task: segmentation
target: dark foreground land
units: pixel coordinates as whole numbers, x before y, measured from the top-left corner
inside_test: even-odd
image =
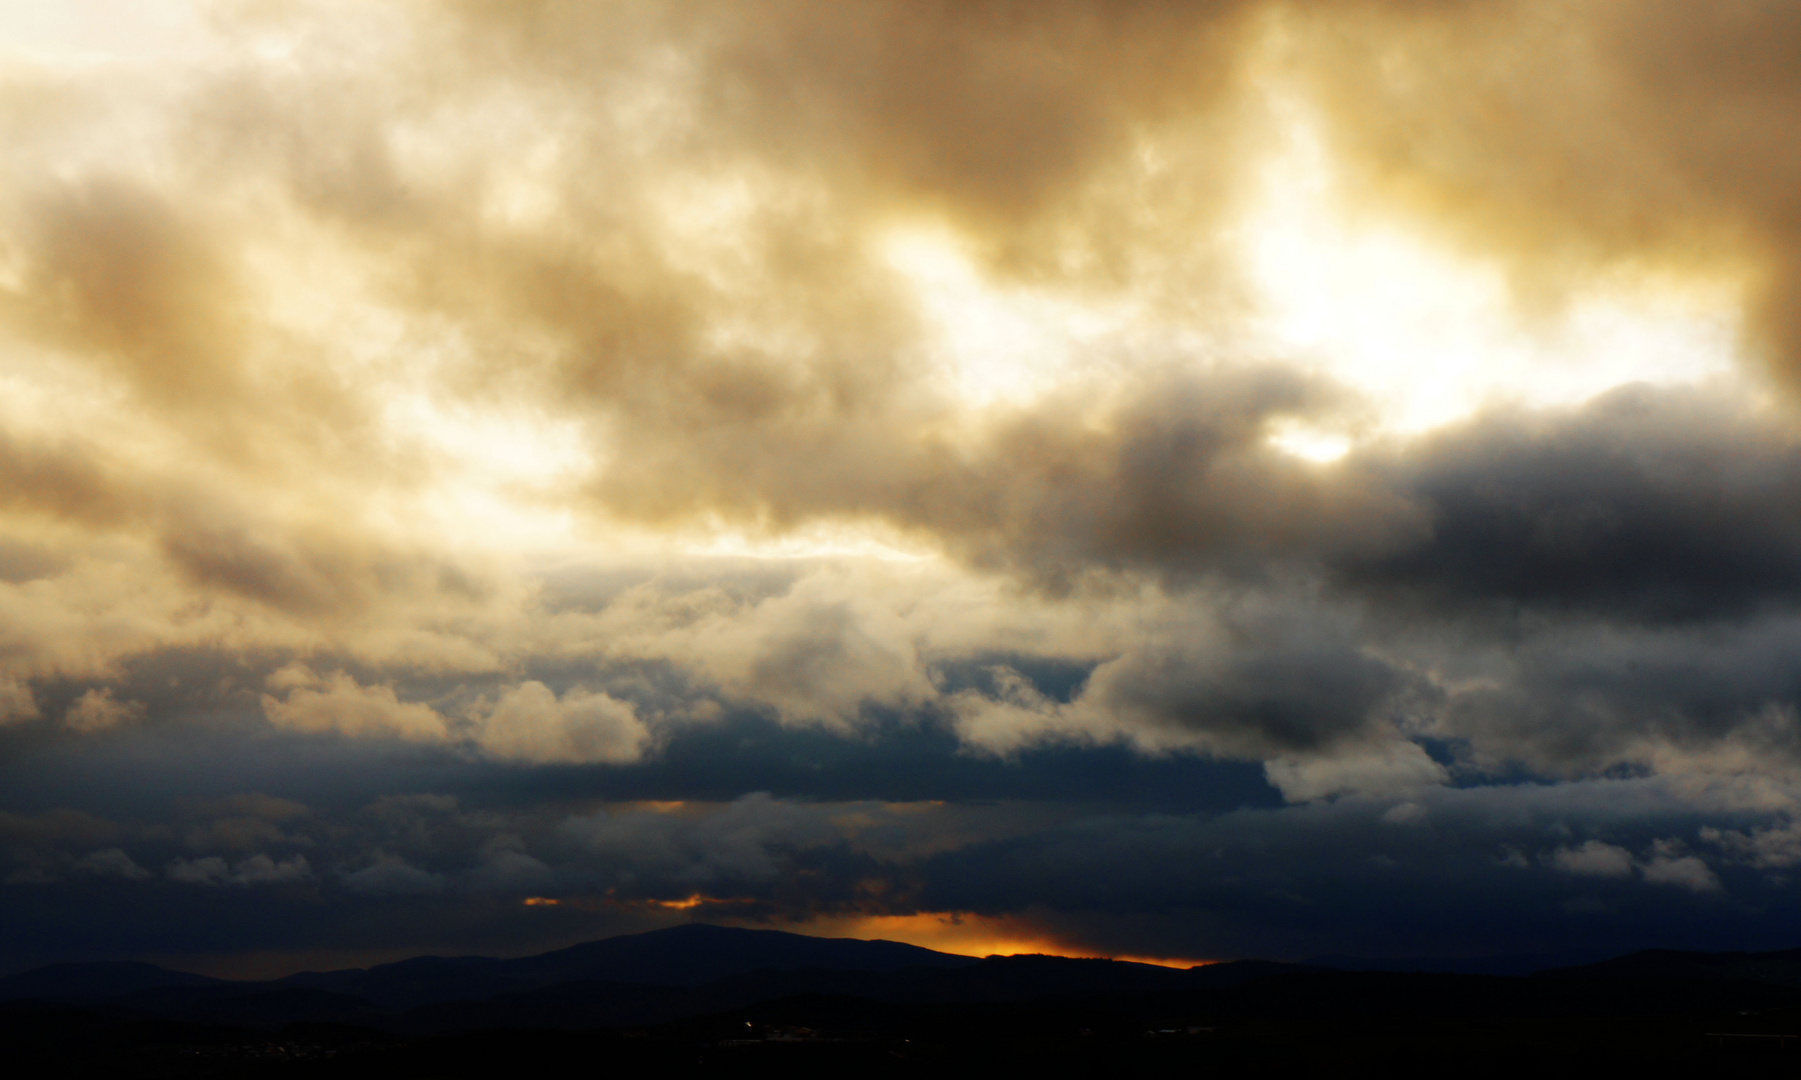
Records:
[[[767,1069],[784,1075],[869,1077],[1033,1073],[1040,1075],[1422,1075],[1497,1076],[1713,1073],[1738,1076],[1801,1076],[1801,951],[1754,954],[1649,953],[1528,976],[1348,971],[1245,961],[1184,971],[1115,962],[1038,957],[960,958],[888,943],[826,942],[781,934],[695,926],[601,942],[521,960],[427,958],[352,972],[311,973],[265,983],[229,983],[140,965],[64,965],[0,979],[0,1040],[9,1076],[402,1076],[531,1070],[554,1074],[693,1075]]]

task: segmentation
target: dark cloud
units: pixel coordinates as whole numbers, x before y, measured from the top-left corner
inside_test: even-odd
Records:
[[[1173,649],[1131,654],[1098,670],[1082,699],[1090,708],[1139,717],[1150,727],[1201,733],[1221,754],[1256,758],[1316,749],[1365,734],[1380,720],[1375,710],[1404,686],[1405,676],[1393,668],[1342,644],[1302,641],[1247,651],[1223,660]]]
[[[1738,827],[1760,819],[1756,810],[1672,805],[1656,781],[1592,781],[1526,791],[1486,788],[1435,792],[1413,803],[1363,799],[1215,815],[1073,814],[1061,803],[990,806],[789,802],[758,795],[716,804],[616,804],[568,815],[480,811],[443,797],[388,800],[335,820],[304,856],[176,857],[154,876],[142,868],[156,846],[142,839],[88,854],[59,879],[18,880],[4,892],[10,956],[157,946],[197,962],[231,951],[354,954],[356,950],[423,948],[448,933],[492,947],[655,922],[658,901],[701,902],[708,915],[785,926],[811,917],[905,916],[921,912],[1028,913],[1038,929],[1130,953],[1154,946],[1169,955],[1546,952],[1627,946],[1651,932],[1692,947],[1756,946],[1778,940],[1793,907],[1781,880],[1733,848],[1751,834],[1696,828],[1703,815]],[[76,945],[73,920],[129,899],[132,912],[105,919],[102,936]],[[536,912],[521,896],[559,895],[569,912]],[[294,914],[259,926],[255,908]],[[395,914],[409,904],[418,919],[403,929]]]
[[[1346,576],[1360,588],[1454,607],[1483,604],[1654,621],[1730,618],[1793,605],[1801,579],[1801,499],[1801,447],[1785,419],[1715,395],[1637,386],[1615,390],[1575,411],[1497,414],[1412,443],[1388,466],[1393,482],[1430,520],[1429,539],[1378,559],[1349,562]]]
[[[1620,948],[1654,925],[1662,938],[1718,949],[1742,933],[1749,942],[1781,938],[1773,908],[1752,916],[1744,902],[1788,905],[1781,883],[1726,869],[1727,892],[1698,888],[1681,871],[1671,873],[1669,863],[1689,856],[1681,837],[1701,851],[1691,820],[1662,811],[1604,783],[1529,793],[1477,789],[1401,804],[1347,802],[1199,819],[1174,817],[1087,819],[938,855],[928,862],[918,901],[924,908],[999,912],[1035,903],[1067,915],[1051,916],[1129,953],[1151,939],[1191,956],[1230,940],[1226,954],[1270,955],[1285,947],[1295,956],[1349,948],[1362,955],[1518,953]],[[1621,853],[1624,873],[1572,874],[1558,856],[1588,843]],[[1604,807],[1610,797],[1635,804],[1626,812]]]
[[[1586,622],[1548,628],[1510,649],[1493,682],[1473,685],[1456,694],[1447,705],[1442,730],[1461,739],[1478,754],[1526,761],[1551,771],[1598,770],[1629,763],[1633,768],[1679,767],[1682,759],[1718,756],[1735,770],[1761,759],[1774,770],[1786,771],[1797,758],[1793,719],[1801,689],[1793,675],[1799,642],[1792,615],[1723,629],[1622,629]]]

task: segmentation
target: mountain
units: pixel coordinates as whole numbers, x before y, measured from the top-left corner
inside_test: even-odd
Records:
[[[667,929],[605,939],[539,955],[515,959],[421,957],[366,969],[301,973],[276,981],[276,985],[311,988],[358,996],[388,1008],[401,1009],[462,1000],[476,1000],[571,982],[628,983],[655,986],[695,986],[759,970],[815,969],[825,971],[892,972],[910,968],[952,969],[979,964],[979,960],[895,942],[819,938],[782,932],[690,924]]]
[[[782,932],[692,924],[648,933],[619,936],[524,958],[424,957],[362,969],[302,973],[266,982],[229,982],[137,964],[59,965],[10,978],[10,997],[100,1004],[117,1015],[270,1028],[292,1023],[340,1023],[416,1033],[503,1027],[594,1027],[662,1023],[788,997],[811,996],[924,1006],[1111,998],[1217,990],[1304,969],[1261,961],[1243,961],[1183,970],[1120,961],[1029,955],[977,959],[894,942],[818,938]]]
[[[1573,979],[1642,980],[1653,979],[1710,982],[1748,982],[1801,988],[1801,949],[1765,952],[1734,952],[1712,953],[1665,950],[1647,950],[1595,963],[1540,971],[1534,975],[1539,978]]]
[[[568,983],[596,983],[687,988],[763,970],[882,973],[911,969],[950,970],[978,964],[980,960],[895,942],[819,938],[782,932],[691,924],[642,934],[618,936],[520,959],[427,956],[361,969],[301,973],[268,982],[234,982],[132,962],[55,964],[0,979],[0,1001],[35,998],[60,1001],[115,1001],[161,1014],[230,1012],[220,1002],[280,991],[310,991],[360,1001],[365,1012],[372,1008],[399,1011],[439,1003],[480,1000]],[[347,1005],[325,1006],[327,999],[293,995],[275,1000],[312,1001],[311,1012],[346,1012]]]
[[[503,1028],[576,1029],[659,1025],[695,1017],[723,1014],[780,1001],[828,1001],[867,1018],[896,1010],[1045,1007],[1062,1004],[1132,1011],[1129,1003],[1228,994],[1236,987],[1313,969],[1262,961],[1243,961],[1184,970],[1113,960],[1024,955],[990,957],[954,966],[919,966],[887,971],[805,968],[764,968],[693,986],[651,986],[618,982],[576,981],[478,1000],[462,1000],[413,1009],[395,1018],[388,1029],[414,1035]]]
[[[152,964],[136,962],[57,963],[0,979],[0,1001],[38,998],[62,1000],[103,999],[140,991],[170,987],[194,987],[231,984],[210,977],[165,969]]]
[[[96,1004],[114,1014],[130,1017],[153,1017],[190,1023],[273,1029],[293,1024],[351,1024],[379,1028],[391,1022],[393,1013],[361,997],[311,988],[274,986],[267,983],[227,983],[212,986],[155,988],[102,1000]]]
[[[1194,985],[1189,971],[1107,959],[1078,959],[1041,955],[993,956],[973,965],[918,982],[905,997],[913,1000],[943,1002],[1008,1002],[1076,996],[1105,996],[1179,991]]]
[[[436,1060],[468,1071],[471,1060],[535,1060],[556,1065],[637,1061],[647,1072],[785,1062],[824,1073],[891,1075],[898,1060],[933,1060],[952,1072],[980,1057],[1000,1069],[1034,1046],[1051,1072],[1075,1062],[1164,1061],[1170,1074],[1207,1062],[1249,1072],[1281,1060],[1315,1073],[1344,1060],[1442,1063],[1445,1054],[1477,1054],[1495,1076],[1591,1057],[1606,1065],[1629,1053],[1659,1069],[1679,1060],[1690,1073],[1712,1068],[1718,1055],[1770,1054],[1776,1066],[1792,1040],[1801,1042],[1801,951],[1717,954],[1652,951],[1526,977],[1445,972],[1332,970],[1329,966],[1239,961],[1181,970],[1129,962],[1034,955],[970,958],[897,944],[694,925],[594,942],[525,958],[426,957],[364,969],[308,973],[266,982],[230,982],[138,964],[65,964],[0,979],[0,1042],[37,1074],[126,1075],[257,1075],[273,1056],[341,1076],[339,1054],[370,1076],[409,1074]]]
[[[961,1017],[1077,1013],[1124,1022],[1126,1017],[1329,1018],[1360,1016],[1512,1017],[1653,1015],[1801,1007],[1801,951],[1715,954],[1654,951],[1522,977],[1454,972],[1332,970],[1343,958],[1307,965],[1242,960],[1182,970],[1122,961],[1031,955],[971,958],[893,942],[816,938],[781,932],[693,924],[644,934],[620,936],[524,958],[424,957],[362,969],[304,973],[265,982],[231,982],[134,963],[56,965],[0,979],[0,1002],[78,1005],[123,1023],[176,1023],[271,1031],[297,1024],[338,1025],[414,1039],[481,1030],[572,1030],[650,1027],[804,1001],[839,1018],[926,1017],[940,1027]]]
[[[1588,950],[1579,952],[1549,953],[1517,953],[1470,957],[1368,957],[1333,955],[1313,957],[1302,962],[1308,966],[1348,972],[1437,973],[1477,975],[1526,976],[1547,969],[1589,964],[1608,955],[1604,951]]]

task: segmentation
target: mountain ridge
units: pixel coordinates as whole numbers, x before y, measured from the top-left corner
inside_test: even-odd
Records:
[[[875,1016],[883,1010],[1083,1008],[1123,1015],[1148,1011],[1217,1015],[1332,1015],[1417,1011],[1434,1014],[1551,1015],[1578,1011],[1653,1012],[1727,1005],[1750,1008],[1801,1006],[1801,949],[1758,953],[1708,953],[1650,950],[1576,967],[1546,969],[1531,976],[1419,971],[1347,971],[1324,965],[1242,960],[1182,969],[1118,960],[1031,955],[968,957],[890,941],[811,937],[779,931],[690,924],[641,934],[621,935],[520,958],[425,956],[364,968],[299,973],[274,980],[230,981],[133,962],[58,964],[0,979],[0,1002],[78,1005],[125,1023],[150,1020],[271,1030],[295,1024],[349,1025],[408,1038],[478,1030],[579,1030],[664,1024],[789,1001],[841,1002],[853,1013]]]
[[[1746,982],[1795,987],[1801,987],[1801,948],[1758,952],[1735,951],[1709,952],[1660,949],[1644,950],[1587,964],[1536,971],[1533,977],[1543,979],[1608,979],[1623,980],[1670,979],[1717,982]]]

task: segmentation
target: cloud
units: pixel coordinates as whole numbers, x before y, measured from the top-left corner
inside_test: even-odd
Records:
[[[1636,860],[1626,848],[1592,839],[1576,847],[1563,846],[1552,851],[1546,859],[1550,866],[1572,875],[1610,878],[1628,878],[1637,872],[1645,882],[1677,886],[1695,893],[1717,893],[1723,889],[1719,878],[1704,860],[1687,852],[1684,844],[1674,838],[1660,838],[1652,842],[1649,857],[1642,861]]]
[[[1729,856],[1761,869],[1785,869],[1801,862],[1801,828],[1791,821],[1781,821],[1752,831],[1724,830],[1711,826],[1704,827],[1699,831],[1702,841],[1722,847]]]
[[[114,701],[109,687],[86,691],[65,713],[62,720],[63,726],[75,731],[86,733],[102,731],[141,719],[146,711],[143,703],[132,701]]]
[[[1614,271],[1749,277],[1751,333],[1767,361],[1791,381],[1798,356],[1794,299],[1801,248],[1791,215],[1796,163],[1772,151],[1770,136],[1791,126],[1796,89],[1786,62],[1795,27],[1793,11],[1781,3],[1750,2],[1700,7],[1666,1],[1579,11],[1548,3],[1422,7],[1368,6],[1349,19],[1286,19],[1298,75],[1315,86],[1308,98],[1329,117],[1323,128],[1374,202],[1401,207],[1472,249],[1512,261],[1523,293],[1559,291]]]
[[[1796,693],[1789,673],[1797,642],[1790,615],[1734,623],[1679,627],[1640,627],[1582,620],[1547,624],[1536,634],[1503,646],[1478,634],[1457,643],[1461,658],[1447,662],[1442,678],[1448,691],[1432,726],[1439,734],[1468,740],[1478,762],[1516,760],[1556,773],[1605,768],[1608,762],[1630,761],[1671,773],[1714,774],[1762,773],[1785,784],[1797,755],[1790,718]]]
[[[1431,523],[1428,536],[1373,559],[1341,563],[1347,579],[1358,587],[1445,605],[1521,604],[1561,611],[1599,612],[1640,622],[1727,617],[1794,603],[1801,581],[1796,541],[1801,535],[1793,494],[1801,485],[1801,449],[1788,422],[1731,395],[1636,386],[1616,389],[1574,410],[1496,413],[1417,441],[1388,466],[1399,489],[1426,512]]]
[[[1421,788],[1446,782],[1450,776],[1443,765],[1433,760],[1416,742],[1396,739],[1339,753],[1312,757],[1273,757],[1264,765],[1270,781],[1289,801],[1304,801],[1337,794],[1405,795]],[[1404,810],[1395,820],[1411,820],[1412,813]]]
[[[205,886],[235,885],[243,887],[300,883],[313,880],[313,871],[305,856],[297,854],[279,862],[265,854],[257,853],[231,864],[216,855],[193,859],[177,858],[166,867],[164,873],[169,880],[183,884]]]
[[[572,688],[560,698],[541,682],[528,681],[508,691],[481,721],[474,739],[484,750],[498,758],[538,763],[561,762],[578,763],[635,761],[640,757],[651,735],[630,704],[605,695]]]
[[[463,878],[463,885],[481,891],[519,893],[538,890],[555,883],[559,876],[550,866],[522,849],[523,842],[517,836],[495,836],[485,844],[487,858]]]
[[[815,809],[754,793],[721,807],[622,808],[623,812],[570,817],[557,830],[596,860],[595,872],[602,880],[637,889],[661,890],[729,886],[758,886],[778,880],[797,849],[833,844],[839,840],[829,809]]]
[[[449,737],[445,719],[428,705],[401,702],[391,686],[360,686],[348,673],[338,672],[328,679],[315,682],[316,688],[302,686],[292,689],[283,700],[267,694],[262,697],[263,711],[273,725],[310,733],[337,732],[352,736],[392,737],[418,741],[443,741]]]
[[[1587,941],[1777,942],[1795,911],[1777,881],[1801,859],[1801,458],[1791,401],[1801,363],[1793,13],[1774,3],[1592,5],[914,0],[549,4],[228,4],[167,53],[121,38],[67,63],[0,58],[0,340],[0,846],[17,889],[0,888],[2,960],[63,943],[85,955],[371,947],[383,938],[464,952],[464,933],[511,954],[672,911],[655,903],[706,893],[755,918],[982,910],[1170,956],[1434,948],[1457,954]],[[1288,183],[1328,194],[1378,254],[1423,249],[1488,283],[1507,349],[1359,349],[1331,334],[1301,347],[1276,330],[1282,289],[1252,268],[1262,202]],[[1710,376],[1671,376],[1605,327],[1592,354],[1544,345],[1621,295],[1700,315]],[[1454,399],[1498,370],[1537,370],[1557,405],[1516,381],[1423,432],[1368,387],[1369,365]],[[593,902],[498,914],[523,889]],[[1758,911],[1734,928],[1701,913],[1727,893]],[[1296,454],[1295,431],[1345,440],[1333,461]],[[1562,393],[1590,369],[1621,373],[1603,394]],[[124,888],[146,896],[143,911],[81,907]]]
[[[381,856],[373,863],[359,870],[344,874],[341,879],[345,887],[355,892],[385,895],[415,895],[441,892],[446,886],[446,879],[441,875],[422,870],[409,864],[403,859]]]
[[[333,815],[317,855],[342,869],[324,877],[307,910],[341,911],[352,923],[316,919],[297,929],[310,942],[355,940],[354,919],[376,919],[387,903],[404,901],[406,916],[383,940],[417,941],[469,917],[474,894],[561,895],[573,912],[667,911],[659,901],[688,903],[699,893],[714,914],[782,926],[824,913],[860,917],[936,911],[1015,912],[1029,924],[1123,951],[1135,933],[1205,951],[1298,956],[1358,941],[1396,953],[1469,942],[1473,924],[1483,945],[1503,952],[1531,941],[1629,947],[1644,921],[1602,926],[1564,906],[1573,879],[1630,891],[1639,917],[1687,942],[1755,940],[1792,920],[1794,899],[1780,884],[1736,876],[1733,895],[1770,911],[1696,931],[1691,904],[1711,903],[1725,885],[1676,838],[1724,806],[1698,807],[1674,781],[1651,779],[1469,788],[1427,787],[1406,801],[1357,795],[1257,810],[1146,814],[1048,801],[885,804],[750,796],[723,803],[618,803],[570,816],[548,806],[476,810],[442,797],[393,799],[350,815]],[[309,879],[293,859],[253,856],[234,864],[215,856],[171,863],[168,880],[215,887],[221,914],[252,893],[282,905],[281,892],[252,890],[251,883]],[[1489,857],[1506,850],[1543,852],[1539,870]],[[1570,842],[1571,831],[1606,834],[1611,841]],[[242,909],[265,938],[267,915]],[[0,890],[0,906],[19,904],[19,893]],[[30,926],[43,912],[14,906]],[[47,879],[32,891],[75,887]],[[142,918],[168,920],[173,914],[146,910]]]
[[[724,153],[766,160],[786,151],[805,172],[818,172],[859,202],[946,210],[973,226],[1028,238],[1043,218],[1068,212],[1071,190],[1087,194],[1096,174],[1128,151],[1131,124],[1180,117],[1193,121],[1221,103],[1237,72],[1231,47],[1246,4],[1218,3],[1177,8],[1080,2],[1028,7],[1010,2],[868,4],[854,15],[828,3],[801,0],[776,4],[754,18],[729,3],[690,4],[678,19],[652,5],[632,5],[604,13],[463,3],[458,45],[479,44],[486,75],[512,78],[527,70],[559,89],[580,84],[606,93],[627,79],[690,88],[643,63],[647,40],[673,49],[708,78],[664,119],[706,130]],[[1209,195],[1202,172],[1194,198]]]
[[[1659,853],[1641,866],[1641,873],[1647,882],[1675,885],[1697,893],[1720,892],[1722,887],[1717,875],[1701,858],[1691,855],[1670,855]]]
[[[1627,877],[1632,874],[1634,863],[1631,854],[1624,848],[1597,840],[1590,840],[1577,847],[1560,847],[1550,854],[1549,861],[1552,866],[1566,873],[1583,876],[1608,877]]]
[[[149,871],[140,866],[118,847],[91,852],[74,862],[73,869],[78,874],[118,878],[131,881],[146,880],[153,876]]]
[[[9,724],[37,718],[40,713],[33,694],[29,686],[16,679],[0,680],[0,724]]]
[[[273,726],[309,733],[333,732],[356,738],[391,738],[448,745],[467,735],[478,749],[497,759],[534,763],[618,763],[638,760],[650,738],[650,734],[630,703],[575,687],[559,697],[541,682],[527,681],[508,690],[471,723],[454,722],[424,703],[402,702],[392,686],[363,686],[345,671],[324,680],[302,666],[290,665],[270,675],[268,686],[288,691],[285,698],[262,695],[263,712]]]

